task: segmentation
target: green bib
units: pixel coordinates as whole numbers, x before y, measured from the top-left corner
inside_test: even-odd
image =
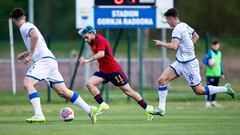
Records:
[[[207,76],[216,77],[220,77],[221,75],[221,63],[222,55],[220,51],[219,50],[217,54],[213,52],[215,51],[211,50],[210,53],[211,51],[211,60],[212,58],[215,62],[215,66],[213,67],[207,66],[206,74]]]

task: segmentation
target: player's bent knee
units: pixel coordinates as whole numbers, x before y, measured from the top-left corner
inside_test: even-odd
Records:
[[[32,89],[34,86],[35,85],[30,82],[26,80],[23,81],[23,86],[26,91],[27,89],[27,91]]]
[[[127,95],[130,96],[131,95],[131,91],[129,89],[122,87],[119,88]]]
[[[94,85],[89,81],[87,81],[85,85],[87,88],[90,88]]]
[[[85,85],[88,89],[93,89],[97,86],[95,84],[90,81],[87,81]]]
[[[157,79],[159,80],[158,81],[159,85],[163,86],[167,84],[167,79],[166,79],[162,77],[161,77]]]

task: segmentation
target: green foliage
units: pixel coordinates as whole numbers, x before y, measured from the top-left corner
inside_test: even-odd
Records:
[[[224,36],[229,35],[233,36],[235,35],[239,35],[240,25],[239,27],[240,19],[240,7],[239,9],[240,1],[238,0],[227,0],[229,1],[223,0],[175,0],[175,7],[179,9],[181,21],[187,22],[196,29],[199,33],[203,34],[207,32],[214,35],[219,36]]]
[[[227,0],[229,1],[221,0],[174,0],[175,6],[179,10],[182,21],[189,23],[192,26],[202,35],[208,32],[213,35],[218,36],[227,36],[225,35],[234,36],[239,36],[240,26],[240,7],[239,9],[240,1],[238,0]],[[62,1],[54,0],[35,0],[35,13],[34,11],[35,19],[35,23],[42,33],[46,36],[51,35],[53,40],[57,40],[76,39],[78,36],[77,32],[75,28],[75,0],[60,0]],[[28,0],[0,0],[0,31],[0,40],[8,41],[8,20],[11,10],[16,7],[20,7],[24,9],[28,16]],[[15,40],[20,40],[20,35],[17,28],[15,26],[14,31]],[[133,36],[134,31],[129,31]]]

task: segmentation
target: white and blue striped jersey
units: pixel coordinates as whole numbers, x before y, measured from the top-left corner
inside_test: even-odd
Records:
[[[174,27],[172,34],[172,39],[178,39],[180,43],[178,49],[176,56],[176,60],[180,62],[181,63],[185,63],[194,60],[196,58],[194,50],[194,44],[192,40],[192,36],[194,35],[195,30],[186,24],[187,23],[180,22]]]
[[[22,24],[20,28],[20,30],[23,40],[28,51],[30,52],[31,46],[31,40],[30,35],[29,35],[31,30],[33,29],[37,32],[38,38],[37,44],[35,49],[34,52],[32,59],[35,62],[42,58],[46,57],[50,57],[55,58],[55,56],[53,54],[48,48],[44,39],[42,35],[38,29],[35,25],[28,22],[27,22],[23,24]]]

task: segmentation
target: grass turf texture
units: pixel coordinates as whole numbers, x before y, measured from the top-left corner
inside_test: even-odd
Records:
[[[31,106],[28,102],[27,97],[24,93],[18,93],[14,96],[7,92],[2,92],[0,95],[0,107],[1,111],[0,116],[0,135],[26,135],[30,134],[39,135],[45,134],[54,135],[78,134],[83,135],[125,135],[154,135],[158,134],[175,135],[235,135],[239,135],[240,131],[240,107],[239,100],[231,100],[229,96],[222,94],[218,94],[219,103],[223,106],[220,108],[205,108],[204,106],[203,97],[199,96],[195,96],[188,87],[188,90],[182,90],[178,91],[170,90],[167,105],[167,115],[163,118],[156,115],[153,121],[146,121],[145,116],[145,112],[132,100],[127,103],[126,96],[119,90],[110,91],[110,110],[102,115],[98,117],[98,121],[95,125],[91,125],[87,114],[77,107],[60,98],[54,93],[52,93],[52,103],[46,103],[46,91],[39,91],[42,98],[42,105],[47,121],[44,123],[38,123],[30,124],[23,121],[34,114]],[[59,113],[60,109],[67,106],[73,108],[75,112],[76,119],[71,122],[63,122],[59,117]],[[144,91],[144,96],[147,102],[155,106],[158,105],[157,94],[155,90],[148,90],[150,89]],[[86,91],[81,91],[79,92],[86,101],[90,104],[97,105],[91,96]]]

